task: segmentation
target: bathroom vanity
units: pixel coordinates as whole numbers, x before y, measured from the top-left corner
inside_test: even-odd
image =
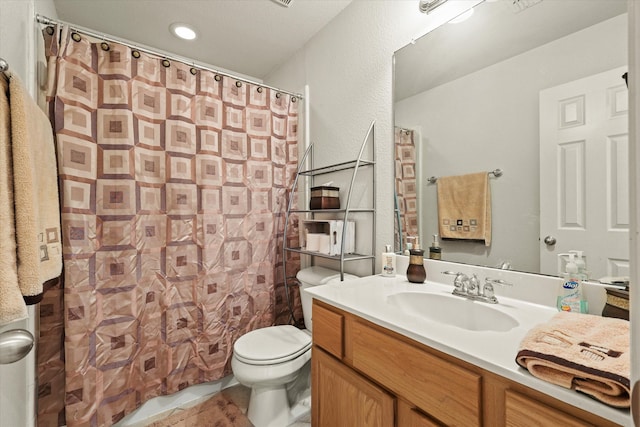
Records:
[[[516,365],[515,358],[520,340],[532,326],[552,317],[556,312],[552,308],[504,298],[493,309],[515,320],[515,324],[504,323],[498,316],[495,329],[490,325],[478,328],[471,324],[455,326],[421,316],[408,302],[398,303],[397,295],[408,295],[429,311],[429,301],[434,300],[440,305],[447,305],[451,287],[431,282],[424,285],[409,284],[402,276],[391,279],[373,276],[339,284],[316,287],[308,291],[313,295],[312,413],[314,426],[381,426],[414,427],[452,425],[465,426],[531,426],[533,421],[542,426],[604,426],[627,425],[631,422],[627,411],[612,408],[580,394],[537,379]],[[455,300],[450,309],[454,311],[459,308]]]

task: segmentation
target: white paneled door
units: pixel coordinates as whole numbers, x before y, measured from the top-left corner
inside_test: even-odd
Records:
[[[628,134],[628,93],[623,76],[626,66],[540,91],[540,256],[542,273],[555,275],[565,267],[558,254],[574,250],[584,250],[587,267],[593,280],[606,276],[629,276],[629,191]]]

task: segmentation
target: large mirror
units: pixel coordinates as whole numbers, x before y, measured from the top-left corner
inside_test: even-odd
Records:
[[[474,7],[474,13],[466,21],[444,24],[394,54],[394,105],[396,144],[396,251],[405,250],[406,235],[418,234],[426,256],[434,234],[440,234],[437,197],[439,178],[486,171],[490,190],[491,243],[462,239],[439,239],[443,260],[543,274],[557,275],[566,258],[558,255],[573,250],[582,251],[592,279],[628,275],[628,238],[629,212],[627,91],[623,77],[627,63],[627,29],[626,0],[531,0],[515,2],[508,0],[485,1]]]

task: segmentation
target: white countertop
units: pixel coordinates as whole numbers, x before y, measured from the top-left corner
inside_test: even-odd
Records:
[[[505,332],[483,331],[471,331],[412,315],[387,302],[387,296],[401,292],[417,292],[450,294],[454,287],[428,281],[423,284],[415,284],[408,282],[404,276],[389,278],[377,275],[339,283],[313,287],[303,290],[317,299],[408,337],[416,341],[551,396],[567,403],[598,415],[624,426],[632,425],[629,410],[622,410],[611,407],[579,393],[535,378],[516,363],[515,359],[521,340],[532,327],[553,317],[557,312],[555,308],[498,296],[499,302],[491,307],[510,315],[518,321],[519,325]],[[474,304],[486,304],[478,301]]]

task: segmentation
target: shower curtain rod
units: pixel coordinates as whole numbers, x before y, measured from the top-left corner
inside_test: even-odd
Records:
[[[56,24],[69,27],[70,29],[101,40],[103,41],[119,43],[148,54],[161,57],[168,60],[180,62],[204,70],[209,71],[244,82],[293,96],[299,99],[304,99],[304,96],[298,93],[291,92],[267,85],[266,84],[233,74],[227,71],[221,71],[204,64],[200,64],[189,58],[179,56],[154,48],[142,45],[114,36],[102,33],[67,22],[37,14],[36,19],[38,23],[46,25]]]

